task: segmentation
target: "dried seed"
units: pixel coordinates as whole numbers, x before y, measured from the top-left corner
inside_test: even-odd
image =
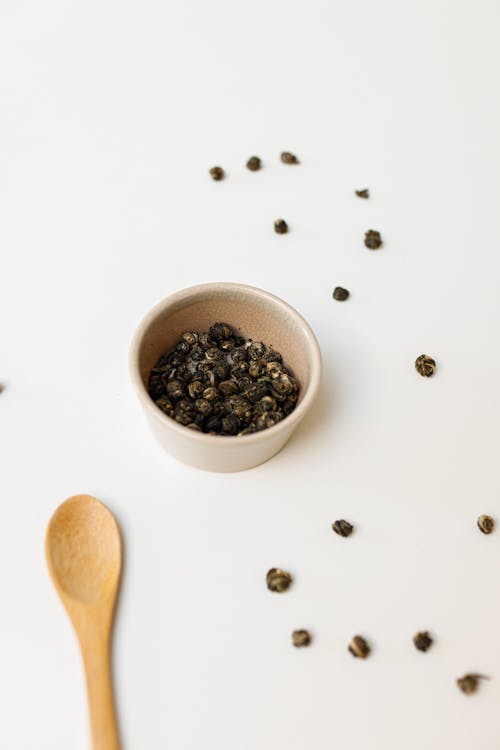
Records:
[[[233,380],[226,380],[219,383],[218,388],[221,393],[225,397],[230,396],[236,394],[238,391],[238,384]]]
[[[368,230],[365,234],[364,244],[368,248],[372,250],[377,249],[381,247],[382,243],[380,232],[373,230]]]
[[[191,399],[195,400],[201,396],[205,389],[205,385],[199,380],[193,380],[188,386],[188,393]]]
[[[238,418],[233,414],[229,414],[221,418],[223,419],[221,424],[223,433],[229,435],[237,435],[240,430],[240,422]]]
[[[212,433],[216,434],[220,433],[222,425],[222,421],[219,415],[213,415],[206,420],[205,425],[205,432]]]
[[[292,576],[287,572],[278,568],[272,568],[267,572],[266,579],[267,586],[270,591],[281,593],[288,589],[292,582]]]
[[[350,294],[348,290],[344,288],[340,287],[336,287],[333,292],[333,298],[338,301],[346,301]]]
[[[359,190],[355,190],[356,197],[357,196],[361,198],[368,199],[369,197],[369,190],[367,189],[363,189]]]
[[[477,691],[479,685],[479,681],[483,679],[489,679],[483,675],[477,674],[467,674],[457,680],[457,684],[460,690],[467,695],[471,695]]]
[[[265,355],[264,359],[268,362],[276,362],[281,363],[282,361],[282,357],[280,353],[270,348]]]
[[[351,641],[348,647],[348,651],[357,658],[366,658],[369,654],[371,649],[368,643],[362,636],[356,635]]]
[[[248,159],[246,166],[251,171],[256,171],[260,170],[262,165],[261,160],[258,156],[253,156]]]
[[[211,176],[214,181],[219,181],[223,179],[224,179],[225,175],[224,169],[218,166],[213,166],[209,171],[210,176]]]
[[[248,357],[252,360],[258,360],[263,358],[266,354],[267,348],[263,342],[252,342],[248,348]]]
[[[209,402],[213,402],[220,398],[219,390],[214,386],[210,386],[204,390],[202,395],[205,400]]]
[[[194,361],[201,361],[203,360],[205,355],[205,351],[203,347],[198,344],[194,344],[190,352],[190,358]]]
[[[167,387],[167,394],[173,401],[180,399],[184,394],[184,387],[183,383],[176,379],[173,379],[168,382]]]
[[[299,648],[311,645],[310,644],[312,639],[310,633],[306,630],[296,630],[292,632],[292,640],[293,646]]]
[[[415,367],[418,373],[424,377],[428,377],[432,376],[436,367],[436,363],[434,359],[427,355],[423,354],[416,358]]]
[[[332,528],[335,533],[342,537],[346,537],[350,536],[354,528],[352,524],[343,519],[336,520],[332,525]]]
[[[283,163],[286,164],[290,165],[299,164],[299,160],[298,159],[294,154],[290,152],[285,151],[281,153],[280,158]]]
[[[157,406],[166,414],[169,416],[173,416],[174,412],[174,407],[172,401],[165,397],[161,397],[156,400]]]
[[[283,219],[276,219],[274,223],[274,228],[276,233],[280,234],[284,234],[288,232],[288,226],[285,220]]]
[[[419,631],[413,638],[413,642],[417,650],[425,652],[432,646],[433,640],[428,631]]]
[[[491,534],[495,527],[495,522],[492,516],[482,514],[484,515],[479,516],[477,520],[477,524],[480,530],[485,534]]]
[[[267,372],[267,363],[264,359],[260,359],[251,362],[249,366],[249,376],[255,379],[263,375]]]
[[[211,402],[203,398],[195,400],[195,407],[197,411],[205,417],[212,415],[213,407]]]
[[[198,337],[197,333],[193,332],[184,332],[181,337],[190,347],[194,346],[197,342],[198,341]]]
[[[232,336],[233,332],[231,327],[227,324],[218,322],[211,326],[209,330],[209,336],[216,341],[227,340]]]
[[[235,365],[241,362],[246,362],[248,357],[247,350],[242,347],[237,347],[231,351],[231,362]]]

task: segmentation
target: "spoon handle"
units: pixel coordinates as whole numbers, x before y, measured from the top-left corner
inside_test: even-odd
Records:
[[[86,678],[93,750],[120,750],[120,743],[114,702],[111,670],[110,643],[109,637],[100,634],[95,638],[89,638],[81,643],[82,654]]]

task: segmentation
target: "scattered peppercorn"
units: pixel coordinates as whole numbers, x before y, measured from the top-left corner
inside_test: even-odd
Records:
[[[347,300],[350,294],[348,290],[344,288],[340,287],[336,287],[333,292],[333,298],[338,301],[343,301]]]
[[[276,233],[280,234],[284,234],[288,232],[288,226],[285,220],[283,219],[276,219],[274,223],[274,228]]]
[[[211,176],[214,181],[219,181],[223,179],[224,179],[225,175],[224,169],[218,166],[213,166],[209,171],[210,176]]]
[[[365,232],[365,236],[364,243],[366,247],[372,250],[377,249],[381,247],[382,243],[380,232],[371,229]]]
[[[421,376],[426,377],[431,377],[433,374],[436,367],[436,363],[434,359],[427,355],[423,354],[416,358],[415,367],[417,371]]]
[[[460,690],[467,695],[471,695],[477,691],[479,684],[480,679],[489,679],[483,675],[475,674],[467,674],[457,680],[457,684]]]
[[[483,514],[479,516],[477,520],[477,524],[480,530],[485,534],[491,534],[495,527],[495,521],[491,516]]]
[[[433,640],[428,631],[422,631],[417,633],[413,638],[414,644],[417,650],[425,652],[432,646]]]
[[[248,159],[246,166],[251,171],[256,171],[260,170],[262,165],[261,160],[260,158],[256,156],[252,156],[252,157]]]
[[[362,636],[355,635],[352,640],[348,647],[348,651],[357,658],[366,658],[370,653],[371,649],[367,642]]]
[[[291,574],[279,568],[271,568],[266,575],[266,581],[268,589],[273,592],[281,593],[287,590],[290,586],[293,580]]]
[[[343,519],[335,521],[332,525],[333,531],[338,535],[342,537],[346,537],[350,536],[354,528],[352,524]]]
[[[359,190],[355,190],[355,192],[356,196],[357,196],[364,199],[368,199],[369,197],[369,190],[367,189],[363,189]]]
[[[299,164],[299,160],[298,159],[293,153],[285,151],[281,153],[280,157],[282,162],[289,165]]]
[[[310,645],[312,639],[310,633],[306,630],[296,630],[292,632],[292,640],[293,646],[298,648],[303,647]]]

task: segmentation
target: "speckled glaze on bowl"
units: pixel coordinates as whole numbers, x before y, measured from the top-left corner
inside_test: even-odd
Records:
[[[321,374],[321,355],[317,341],[311,329],[302,316],[286,303],[274,295],[254,287],[233,283],[210,283],[184,289],[170,296],[155,306],[140,324],[133,339],[131,350],[131,375],[141,403],[153,433],[161,445],[174,456],[185,463],[201,469],[217,472],[235,472],[251,468],[264,462],[280,451],[311,406],[318,390]],[[205,331],[218,321],[227,322],[245,337],[262,341],[280,352],[300,384],[300,397],[295,410],[281,422],[271,428],[243,437],[214,436],[195,431],[181,425],[166,415],[154,404],[147,391],[147,383],[151,369],[162,354],[172,349],[184,330]]]

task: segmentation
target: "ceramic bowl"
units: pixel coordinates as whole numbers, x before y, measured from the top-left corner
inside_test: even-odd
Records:
[[[151,429],[159,443],[171,454],[185,463],[201,469],[217,472],[236,472],[254,467],[266,461],[281,450],[311,406],[318,390],[321,374],[321,355],[315,335],[301,315],[281,299],[261,289],[234,283],[211,283],[188,288],[173,294],[155,306],[140,323],[133,340],[131,350],[131,375]],[[247,338],[264,342],[280,352],[300,385],[300,397],[295,410],[277,425],[259,432],[244,436],[217,436],[201,433],[183,426],[163,413],[148,395],[147,384],[151,369],[162,354],[172,349],[184,331],[206,331],[216,322],[226,322]]]

